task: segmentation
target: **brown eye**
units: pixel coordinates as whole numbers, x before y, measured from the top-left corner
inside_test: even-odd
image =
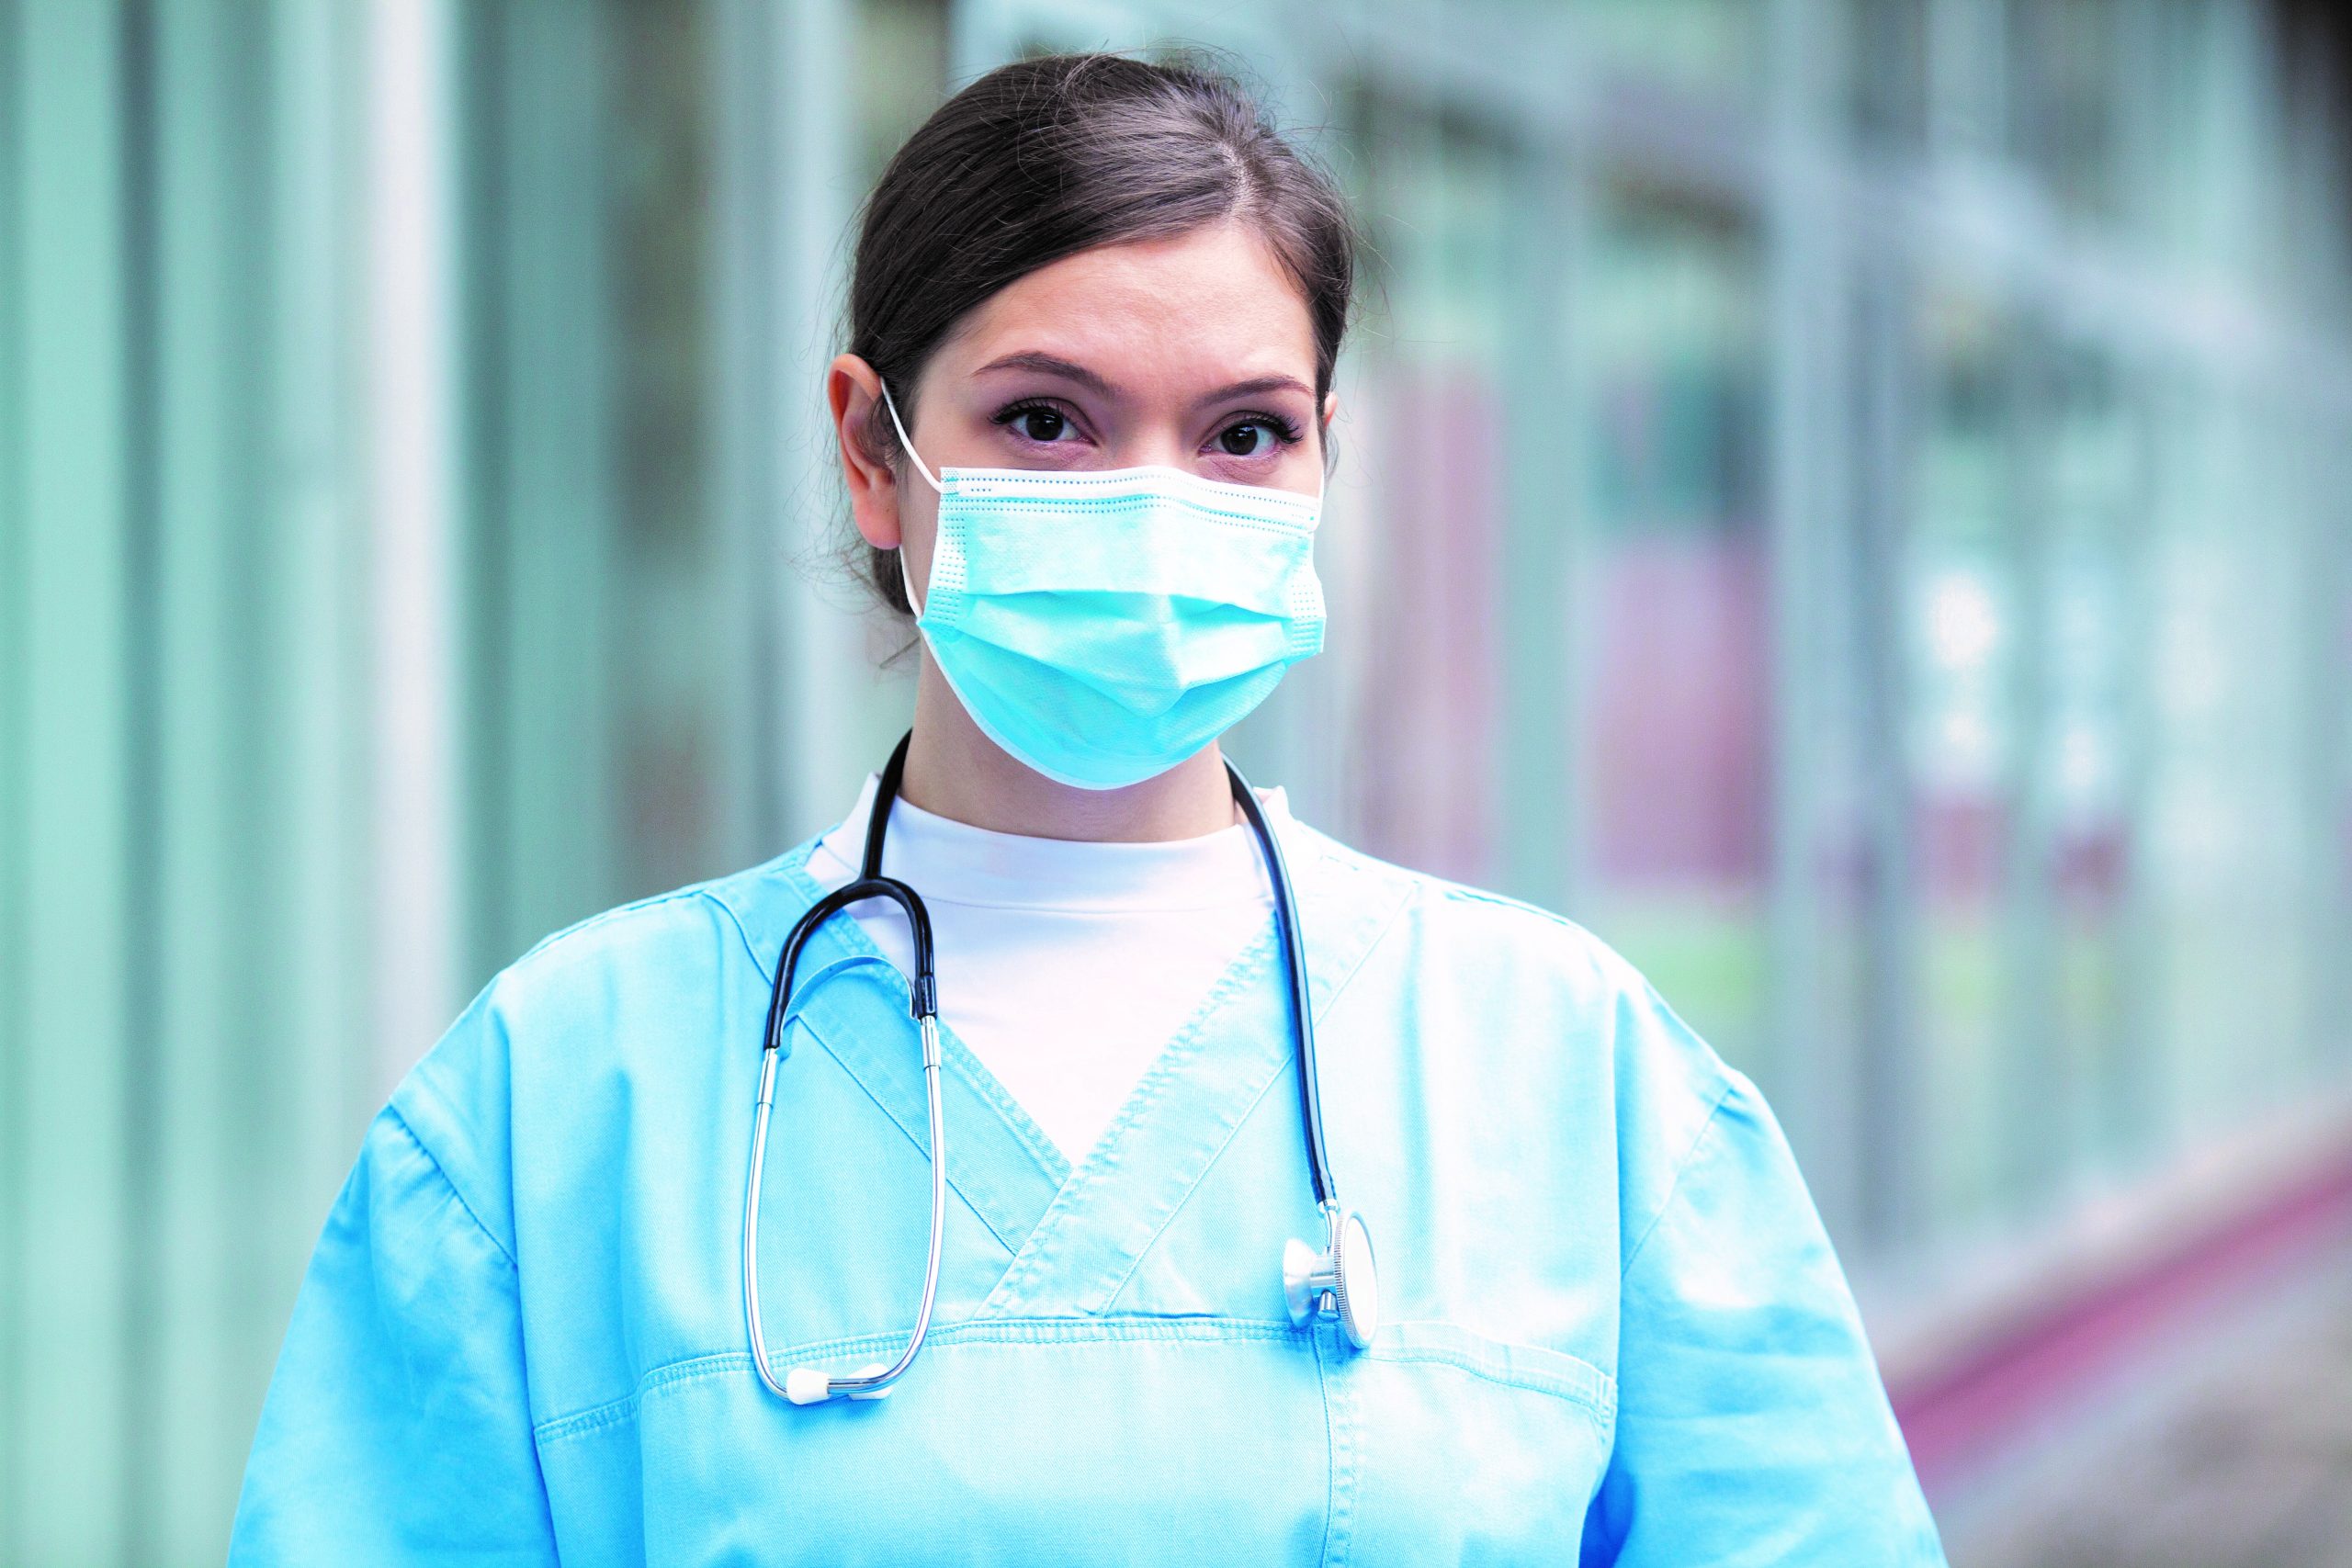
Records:
[[[1043,443],[1050,443],[1057,439],[1067,427],[1067,423],[1060,412],[1046,407],[1034,407],[1022,412],[1019,418],[1022,433],[1030,439]]]
[[[1263,425],[1253,422],[1244,422],[1227,428],[1218,437],[1220,447],[1227,456],[1249,457],[1258,455],[1263,449],[1272,434]]]

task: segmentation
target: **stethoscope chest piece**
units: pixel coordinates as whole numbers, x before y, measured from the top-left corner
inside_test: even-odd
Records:
[[[1354,1349],[1363,1350],[1371,1345],[1378,1325],[1378,1292],[1376,1268],[1368,1230],[1361,1217],[1351,1211],[1326,1205],[1329,1242],[1320,1251],[1296,1237],[1286,1243],[1283,1260],[1283,1282],[1287,1307],[1294,1326],[1305,1326],[1314,1316],[1334,1317]]]

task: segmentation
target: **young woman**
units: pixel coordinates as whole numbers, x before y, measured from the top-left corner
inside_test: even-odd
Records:
[[[855,259],[850,343],[827,380],[849,498],[884,596],[918,615],[923,652],[911,735],[836,829],[748,871],[614,910],[544,942],[489,985],[381,1112],[316,1250],[255,1439],[232,1554],[238,1562],[1463,1562],[1937,1564],[1941,1555],[1839,1270],[1770,1111],[1619,958],[1565,919],[1351,852],[1229,774],[1216,739],[1321,642],[1324,605],[1310,559],[1354,258],[1343,204],[1232,85],[1204,72],[1090,55],[1008,65],[961,92],[906,143],[871,198]]]

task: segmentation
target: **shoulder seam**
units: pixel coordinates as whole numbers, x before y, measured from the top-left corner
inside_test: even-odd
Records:
[[[773,985],[772,968],[754,943],[741,910],[721,890],[722,886],[755,871],[760,876],[782,878],[789,885],[792,876],[806,876],[805,864],[820,840],[810,838],[754,868],[727,877],[716,878],[677,890],[680,895],[697,895],[717,908],[735,930],[756,971]]]
[[[519,1277],[519,1266],[512,1251],[484,1222],[451,1176],[438,1156],[396,1104],[388,1103],[383,1112],[395,1122],[430,1165],[435,1175],[448,1190],[466,1217],[503,1259],[511,1271]]]
[[[717,908],[736,932],[743,949],[757,973],[773,986],[774,981],[768,964],[757,950],[739,911],[728,899],[706,888],[697,888],[695,892]]]
[[[1736,1082],[1726,1078],[1710,1105],[1706,1116],[1678,1162],[1664,1197],[1621,1264],[1621,1284],[1629,1276],[1637,1258],[1671,1208],[1686,1175],[1720,1121],[1722,1110],[1736,1089]]]
[[[1427,878],[1444,897],[1486,904],[1533,916],[1556,926],[1582,932],[1584,929],[1569,917],[1521,899],[1440,878]]]
[[[518,966],[542,951],[552,947],[573,936],[583,934],[627,915],[663,904],[706,895],[707,883],[698,883],[650,895],[600,911],[541,937],[509,964],[507,969]]]

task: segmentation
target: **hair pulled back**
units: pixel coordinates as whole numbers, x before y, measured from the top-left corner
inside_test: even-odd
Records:
[[[1193,62],[1148,62],[1105,52],[1040,57],[1001,66],[978,78],[938,108],[894,155],[864,209],[852,276],[848,347],[887,380],[904,417],[912,424],[917,380],[933,351],[966,313],[1024,275],[1093,246],[1169,237],[1226,220],[1252,225],[1302,293],[1315,338],[1317,401],[1328,391],[1347,323],[1357,268],[1357,239],[1346,203],[1330,179],[1283,137],[1255,100],[1227,76]],[[892,608],[908,610],[893,551],[873,549],[868,562],[872,584]],[[879,408],[863,434],[870,451],[891,454],[899,445]]]

